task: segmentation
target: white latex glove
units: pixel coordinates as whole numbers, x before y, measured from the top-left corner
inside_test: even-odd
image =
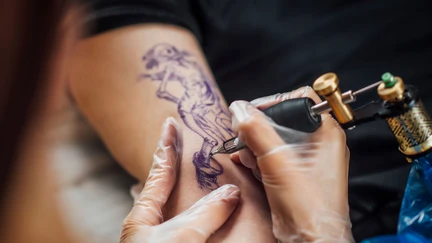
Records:
[[[346,139],[345,134],[336,121],[328,114],[322,115],[322,125],[315,133],[309,134],[278,126],[253,105],[244,101],[237,101],[231,104],[230,109],[233,114],[233,129],[237,132],[239,137],[249,148],[249,155],[240,155],[241,162],[250,168],[259,170],[272,212],[273,230],[275,237],[282,242],[324,242],[329,243],[354,242],[352,237],[348,203],[348,181],[349,151],[346,146]],[[261,98],[253,103],[260,108],[275,104],[289,98],[308,96],[320,103],[319,97],[309,88],[304,88],[290,93]]]
[[[129,214],[124,221],[120,242],[124,243],[167,242],[198,242],[196,243],[206,242],[210,235],[223,225],[235,208],[239,200],[240,194],[238,187],[231,185],[225,185],[213,191],[194,204],[187,210],[175,217],[164,222],[162,209],[170,195],[175,184],[182,152],[182,139],[180,125],[172,118],[168,118],[163,127],[162,137],[155,153],[152,168],[146,183],[141,193],[136,197],[134,206]]]
[[[316,103],[320,103],[321,100],[311,87],[307,86],[298,89],[291,92],[281,93],[259,98],[251,101],[250,103],[260,110],[263,110],[269,107],[277,104],[283,101],[290,99],[308,97],[312,99]],[[247,148],[235,153],[230,155],[232,161],[238,163],[242,163],[246,167],[252,169],[253,173],[258,180],[261,180],[258,168],[257,167],[257,162],[255,156],[249,148]],[[232,121],[235,122],[235,120]]]

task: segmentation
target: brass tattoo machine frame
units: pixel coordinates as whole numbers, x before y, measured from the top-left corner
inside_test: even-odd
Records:
[[[399,144],[399,150],[406,156],[408,161],[421,156],[432,150],[432,121],[419,97],[417,89],[413,86],[405,85],[402,79],[389,73],[382,74],[381,81],[370,85],[356,92],[361,93],[375,88],[380,98],[369,102],[354,110],[343,100],[343,96],[339,88],[339,79],[335,73],[326,73],[318,78],[313,84],[313,88],[317,94],[323,97],[331,108],[334,117],[344,129],[350,130],[360,125],[379,119],[385,120]]]

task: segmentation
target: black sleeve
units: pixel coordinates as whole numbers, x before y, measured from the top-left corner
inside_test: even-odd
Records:
[[[163,23],[181,26],[190,30],[201,43],[201,39],[198,22],[193,14],[194,0],[91,0],[87,0],[87,14],[85,18],[85,25],[89,27],[87,31],[88,36],[95,35],[113,29],[135,24],[144,23]]]

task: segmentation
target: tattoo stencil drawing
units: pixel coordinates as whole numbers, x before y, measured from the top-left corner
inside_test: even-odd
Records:
[[[217,144],[235,135],[230,128],[231,124],[230,115],[222,105],[218,94],[209,77],[207,76],[189,53],[184,51],[180,51],[172,45],[163,43],[157,45],[152,48],[144,55],[142,59],[145,63],[146,73],[141,75],[139,79],[149,79],[153,81],[159,81],[160,85],[156,94],[158,98],[167,100],[177,104],[178,111],[185,125],[195,133],[203,138],[201,149],[194,154],[193,161],[196,171],[196,178],[200,188],[215,189],[219,187],[217,177],[223,173],[223,166],[218,162],[210,157],[210,153]],[[179,98],[167,91],[169,86],[175,82],[179,82],[184,89],[183,93]]]

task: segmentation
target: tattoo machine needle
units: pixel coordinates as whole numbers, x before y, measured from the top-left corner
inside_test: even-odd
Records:
[[[332,110],[327,100],[316,105],[313,100],[309,98],[297,98],[295,99],[289,99],[263,110],[264,114],[268,116],[277,124],[307,133],[313,133],[318,129],[321,123],[321,114]],[[210,153],[210,157],[218,154],[231,154],[240,150],[246,147],[246,145],[240,141],[238,137],[234,137],[224,142],[220,146]],[[348,91],[342,94],[342,100],[345,105],[353,102],[356,100],[357,95],[378,87],[381,81],[379,81],[354,92]]]

